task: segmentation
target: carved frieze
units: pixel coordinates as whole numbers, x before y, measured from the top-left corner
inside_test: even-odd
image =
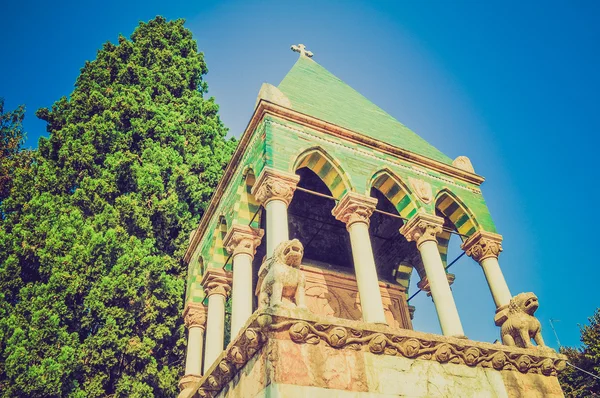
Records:
[[[300,178],[298,175],[283,172],[267,167],[265,167],[259,176],[251,191],[257,201],[263,205],[266,205],[269,201],[277,199],[284,201],[288,206],[291,201],[298,182]]]
[[[471,257],[476,261],[480,262],[486,258],[493,257],[497,258],[502,250],[502,235],[484,231],[477,231],[462,244],[462,249]]]
[[[370,217],[377,204],[377,199],[352,192],[348,192],[338,203],[333,209],[332,212],[333,216],[338,220],[344,223],[349,227],[356,222],[362,222],[368,225],[370,220]]]
[[[475,367],[492,368],[499,371],[513,371],[554,376],[566,366],[566,357],[553,351],[533,348],[525,349],[495,344],[476,342],[464,339],[459,339],[379,326],[374,328],[363,322],[341,320],[335,323],[323,322],[323,317],[316,317],[306,312],[290,312],[284,316],[273,310],[267,310],[254,313],[246,330],[237,337],[217,359],[197,384],[197,391],[182,398],[191,398],[195,392],[201,397],[215,397],[245,364],[270,340],[290,340],[297,344],[325,345],[340,350],[361,351],[379,355],[401,356],[409,359],[434,361]],[[269,355],[270,360],[278,359]]]
[[[418,213],[414,216],[400,228],[400,233],[409,241],[414,241],[417,243],[417,247],[427,241],[437,241],[436,235],[442,232],[443,218],[433,215],[425,213]]]
[[[490,344],[470,342],[458,339],[434,340],[418,337],[405,336],[362,330],[358,328],[329,324],[308,322],[301,320],[291,320],[274,324],[269,327],[270,331],[286,331],[293,342],[300,344],[318,344],[323,343],[338,349],[347,349],[367,351],[377,354],[400,356],[413,359],[431,360],[443,363],[450,363],[471,366],[478,366],[500,370],[517,370],[523,373],[541,373],[547,376],[554,375],[565,367],[564,357],[542,350],[533,349],[526,353],[500,349]]]

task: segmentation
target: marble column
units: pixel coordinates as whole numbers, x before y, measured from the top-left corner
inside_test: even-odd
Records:
[[[373,253],[369,232],[369,223],[370,217],[377,203],[376,199],[355,193],[349,192],[337,204],[331,213],[339,220],[345,223],[350,237],[353,258],[362,311],[363,321],[386,324],[386,322]]]
[[[231,336],[232,341],[236,337],[239,331],[253,312],[252,303],[253,303],[252,284],[253,277],[252,262],[257,248],[260,244],[264,231],[243,225],[233,225],[225,237],[224,244],[228,252],[232,254],[233,268],[232,299]]]
[[[415,241],[418,249],[421,255],[423,264],[429,285],[431,294],[435,305],[443,335],[448,336],[463,337],[464,333],[455,303],[437,245],[436,235],[442,231],[443,218],[424,213],[418,213],[401,227],[400,232],[405,236],[408,241]]]
[[[208,297],[208,308],[206,334],[206,345],[204,363],[204,371],[208,370],[224,349],[225,308],[226,299],[231,289],[231,273],[221,269],[208,269],[204,275],[202,282],[206,296]]]
[[[298,175],[276,170],[269,167],[265,167],[257,179],[251,191],[257,201],[265,207],[266,211],[266,234],[267,244],[266,253],[267,257],[271,257],[278,244],[289,239],[288,219],[287,208],[292,199],[295,189],[300,177]]]
[[[463,243],[462,248],[467,254],[480,264],[483,270],[497,309],[508,305],[512,297],[509,289],[499,265],[498,260],[499,253],[502,251],[502,236],[498,234],[482,231],[477,231]]]
[[[180,390],[184,390],[192,384],[200,380],[202,373],[203,340],[206,323],[206,308],[203,304],[191,303],[187,303],[183,313],[184,322],[188,331],[188,337],[185,367],[185,373],[179,383]]]

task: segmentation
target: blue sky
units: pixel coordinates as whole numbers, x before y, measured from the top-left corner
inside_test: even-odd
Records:
[[[0,63],[0,93],[9,109],[23,103],[27,105],[26,129],[29,136],[27,146],[36,147],[38,138],[46,134],[44,123],[35,119],[34,111],[70,93],[84,60],[93,59],[104,41],[116,41],[119,33],[129,36],[139,21],[150,19],[159,14],[169,18],[185,18],[207,60],[209,92],[221,106],[221,116],[233,136],[239,136],[249,120],[260,85],[265,81],[277,85],[298,57],[288,49],[291,44],[304,43],[315,55],[315,60],[451,157],[469,155],[477,172],[487,178],[482,190],[505,245],[500,262],[512,293],[534,291],[542,303],[538,313],[548,345],[558,346],[549,325],[549,318],[561,320],[554,325],[563,345],[578,345],[579,325],[600,305],[600,267],[595,236],[600,219],[594,203],[598,196],[598,153],[600,70],[598,7],[591,1],[508,2],[450,1],[406,2],[345,2],[231,1],[221,3],[206,1],[106,1],[98,2],[11,2],[1,7],[0,32],[3,41]],[[472,339],[492,341],[499,336],[493,322],[494,306],[480,267],[465,256],[451,268],[457,279],[453,289],[466,334]],[[411,303],[417,306],[414,323],[417,330],[439,332],[432,301],[422,293]],[[455,241],[449,259],[460,253]]]

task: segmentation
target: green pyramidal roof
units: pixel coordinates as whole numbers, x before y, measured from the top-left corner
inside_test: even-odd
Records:
[[[451,165],[452,160],[416,134],[310,58],[301,56],[279,85],[279,90],[288,97],[294,110],[365,135],[378,140],[412,152]]]

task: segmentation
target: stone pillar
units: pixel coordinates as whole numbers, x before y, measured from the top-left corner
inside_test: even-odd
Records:
[[[208,307],[206,337],[206,346],[204,364],[204,371],[208,370],[223,350],[224,346],[225,306],[226,299],[231,289],[231,274],[222,269],[208,269],[204,275],[202,282],[203,287],[208,299]]]
[[[333,215],[339,220],[345,223],[349,232],[356,276],[362,310],[362,315],[365,322],[381,323],[386,324],[384,311],[369,233],[369,219],[377,203],[376,199],[355,193],[349,191],[332,210]]]
[[[287,208],[292,199],[295,189],[300,177],[297,175],[276,170],[269,167],[265,167],[257,179],[251,191],[257,201],[265,207],[266,211],[266,223],[267,245],[266,256],[271,257],[277,245],[282,242],[289,239]]]
[[[462,248],[467,254],[480,264],[483,270],[497,309],[508,305],[512,297],[509,289],[499,265],[498,260],[499,253],[502,251],[502,236],[498,234],[482,231],[477,231],[463,243]]]
[[[252,281],[253,277],[252,266],[252,262],[257,248],[260,244],[264,232],[261,230],[242,225],[233,225],[227,234],[224,240],[224,244],[228,252],[232,254],[233,268],[232,299],[231,336],[232,341],[236,337],[239,331],[253,312],[252,304],[253,300],[252,289]]]
[[[184,390],[201,379],[202,371],[203,340],[206,321],[206,308],[203,304],[188,303],[185,308],[183,314],[184,322],[188,330],[188,338],[186,355],[185,372],[179,383],[180,390]]]
[[[436,235],[442,231],[443,218],[424,213],[418,213],[401,227],[400,232],[405,236],[408,241],[416,241],[418,249],[421,255],[430,290],[436,309],[443,335],[448,336],[463,337],[464,333],[458,313],[439,252],[437,244]]]

